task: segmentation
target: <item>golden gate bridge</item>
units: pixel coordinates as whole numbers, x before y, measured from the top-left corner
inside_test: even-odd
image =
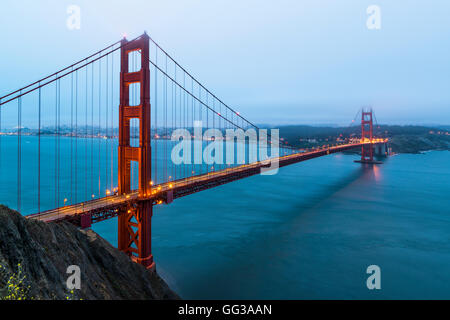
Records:
[[[387,155],[387,139],[373,137],[373,110],[363,110],[361,114],[361,138],[344,140],[337,144],[302,150],[283,143],[278,147],[279,155],[255,159],[246,156],[243,161],[215,162],[213,154],[206,154],[206,163],[188,162],[178,166],[171,161],[171,135],[178,129],[187,129],[193,140],[203,144],[216,141],[217,137],[206,137],[202,134],[212,128],[221,132],[229,130],[262,130],[226,104],[199,82],[145,33],[130,41],[123,39],[61,70],[1,97],[0,102],[0,155],[8,155],[9,161],[0,163],[0,170],[14,173],[7,186],[17,189],[17,210],[29,218],[47,222],[68,221],[86,229],[94,223],[118,216],[118,247],[135,261],[150,269],[154,267],[151,245],[151,221],[154,206],[171,203],[175,199],[261,173],[275,162],[281,167],[351,149],[361,148],[361,163],[374,163],[374,154]],[[198,121],[205,125],[197,138],[193,129]],[[29,146],[24,147],[24,140],[31,135],[36,137]],[[269,134],[269,145],[278,144]],[[25,201],[28,209],[21,209]],[[52,202],[47,196],[53,193]],[[6,145],[2,139],[9,139]],[[245,142],[248,149],[251,142]]]

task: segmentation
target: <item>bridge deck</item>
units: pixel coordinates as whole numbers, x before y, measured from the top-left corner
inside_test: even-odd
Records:
[[[92,223],[104,220],[118,215],[122,209],[127,207],[138,201],[147,200],[151,200],[155,205],[164,202],[169,203],[174,199],[204,190],[260,173],[262,168],[268,166],[268,162],[257,162],[200,175],[190,177],[157,185],[152,188],[151,194],[144,195],[140,195],[136,192],[122,195],[117,194],[72,205],[62,207],[26,216],[29,218],[47,222],[51,222],[65,220],[70,220],[79,225],[83,215],[89,215]],[[370,144],[371,143],[354,143],[325,148],[318,149],[308,152],[304,152],[278,157],[280,167],[334,153],[340,152]],[[372,144],[386,143],[384,141],[379,141]]]

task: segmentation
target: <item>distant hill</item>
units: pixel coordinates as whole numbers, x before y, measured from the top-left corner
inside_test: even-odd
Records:
[[[390,144],[394,152],[401,153],[416,153],[429,150],[450,150],[450,128],[446,130],[440,127],[439,128],[409,125],[405,126],[395,125],[376,125],[374,128],[374,135],[378,137],[386,137],[390,139]],[[280,130],[280,136],[289,144],[301,148],[307,148],[320,145],[337,143],[337,139],[344,139],[354,137],[360,137],[361,133],[361,126],[341,127],[320,127],[304,125],[288,125],[278,127]]]

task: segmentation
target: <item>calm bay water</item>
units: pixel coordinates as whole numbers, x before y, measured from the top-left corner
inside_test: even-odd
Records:
[[[450,152],[431,152],[421,155],[397,155],[374,167],[365,167],[353,162],[357,156],[339,154],[312,160],[283,168],[275,176],[256,176],[182,198],[169,205],[155,207],[153,221],[153,252],[158,271],[183,298],[230,299],[278,299],[429,298],[450,298],[450,165]],[[8,163],[15,163],[14,137],[3,137],[0,161],[0,202],[15,208],[17,191],[14,181],[18,172],[8,168]],[[30,211],[35,205],[36,165],[34,161],[35,137],[24,137],[22,208]],[[43,180],[43,205],[51,207],[54,202],[53,143],[44,139],[42,172]],[[117,245],[117,218],[94,225],[93,229],[113,244]],[[369,291],[366,286],[366,267],[374,264],[381,267],[381,290]],[[81,141],[79,166],[84,167],[83,150],[89,150]],[[85,174],[81,168],[78,185],[85,186]],[[69,153],[68,140],[62,139],[62,147]],[[104,179],[110,175],[108,171],[98,173]],[[98,143],[101,149],[110,150],[110,146]],[[69,177],[66,172],[63,177],[66,188]],[[62,169],[70,163],[62,159]],[[94,180],[98,176],[94,167]],[[12,141],[8,147],[8,138]]]
[[[180,199],[168,206],[156,206],[153,221],[153,251],[158,271],[183,298],[230,299],[313,299],[396,298],[400,299],[433,298],[450,298],[450,167],[450,152],[431,152],[421,155],[399,155],[389,158],[384,164],[365,168],[352,161],[358,157],[340,154],[313,160],[283,168],[274,176],[256,176]],[[373,264],[381,266],[381,290],[369,291],[366,286],[366,268]],[[94,229],[116,245],[117,220],[112,220],[95,225]]]

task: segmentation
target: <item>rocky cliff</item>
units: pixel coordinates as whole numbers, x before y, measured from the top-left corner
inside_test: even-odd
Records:
[[[83,231],[68,223],[48,224],[24,218],[18,213],[0,205],[0,267],[0,290],[5,287],[10,276],[17,273],[19,263],[25,277],[24,283],[29,289],[28,298],[43,299],[66,299],[67,297],[75,299],[176,299],[179,298],[156,273],[147,270],[143,267],[134,263],[123,253],[116,249],[92,230]],[[67,268],[72,265],[80,266],[81,276],[81,289],[70,292],[65,283],[70,275],[66,273]]]

